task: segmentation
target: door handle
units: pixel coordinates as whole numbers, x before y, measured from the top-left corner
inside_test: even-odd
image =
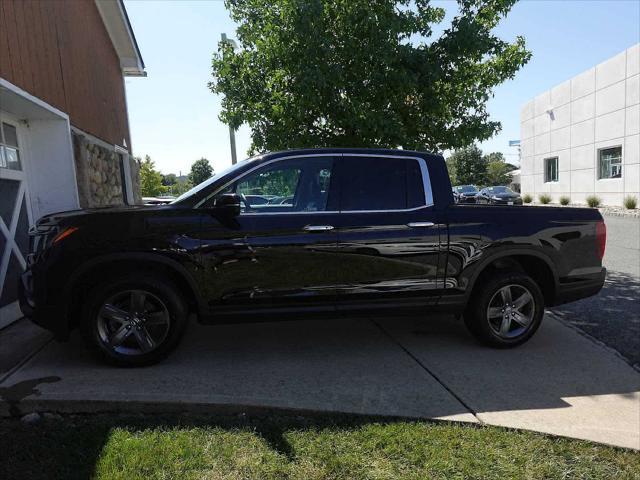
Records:
[[[334,227],[329,225],[308,225],[303,228],[304,231],[312,232],[316,232],[329,231],[334,229]]]
[[[433,222],[411,222],[407,224],[408,227],[415,228],[422,228],[431,227],[435,225]]]

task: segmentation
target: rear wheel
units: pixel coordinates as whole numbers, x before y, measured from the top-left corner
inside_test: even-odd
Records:
[[[81,331],[85,342],[91,351],[101,359],[119,366],[140,366],[153,364],[166,357],[177,345],[184,332],[187,322],[187,310],[184,300],[175,286],[169,281],[144,275],[136,275],[126,278],[115,279],[102,284],[91,291],[83,308]]]
[[[527,341],[536,331],[540,326],[544,313],[544,298],[538,285],[532,278],[523,273],[500,273],[482,283],[472,295],[470,302],[464,314],[465,324],[474,336],[484,343],[492,347],[503,348],[515,347]]]

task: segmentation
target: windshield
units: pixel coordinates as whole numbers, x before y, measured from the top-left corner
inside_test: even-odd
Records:
[[[466,186],[461,186],[457,187],[457,191],[460,193],[472,193],[477,192],[477,190],[475,186],[469,185],[464,185]]]
[[[503,186],[495,186],[497,187],[492,187],[488,189],[489,193],[494,194],[513,193],[514,193],[510,188]]]
[[[246,159],[242,160],[235,164],[223,170],[219,173],[214,175],[208,179],[192,188],[178,197],[171,203],[175,203],[183,200],[195,194],[201,190],[207,187],[217,179],[221,177],[231,173],[244,166],[248,162],[257,158],[258,157],[253,157]]]

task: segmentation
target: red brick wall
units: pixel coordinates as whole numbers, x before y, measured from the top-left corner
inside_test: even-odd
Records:
[[[72,125],[109,143],[121,145],[125,139],[130,150],[130,141],[123,80],[118,58],[93,0],[0,0],[0,76],[31,94],[69,114]]]

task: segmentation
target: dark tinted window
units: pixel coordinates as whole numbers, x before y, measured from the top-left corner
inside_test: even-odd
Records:
[[[405,160],[407,168],[407,173],[406,177],[407,181],[407,208],[415,208],[425,204],[425,198],[422,174],[419,162],[412,160]]]
[[[341,161],[341,198],[340,207],[341,211],[362,210],[392,210],[418,207],[425,204],[425,198],[420,167],[417,160],[393,158],[371,157],[343,157]]]

